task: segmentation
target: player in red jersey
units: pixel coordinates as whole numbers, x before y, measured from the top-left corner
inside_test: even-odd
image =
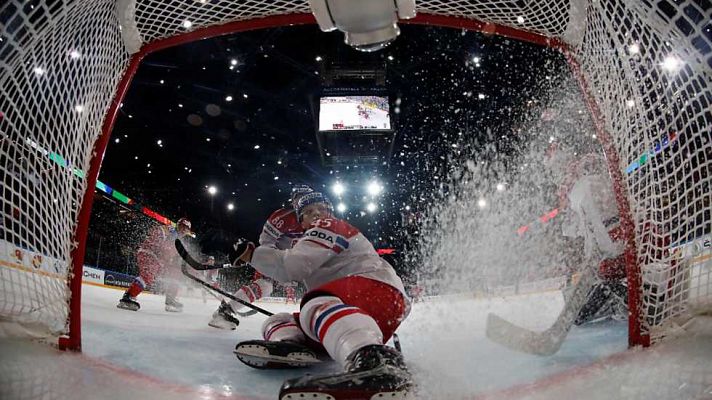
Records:
[[[178,280],[180,276],[179,257],[175,250],[174,244],[175,238],[181,238],[190,233],[191,225],[190,221],[184,217],[177,221],[175,228],[169,226],[161,225],[152,228],[147,237],[140,245],[136,256],[139,269],[139,274],[120,300],[116,307],[134,311],[140,310],[140,305],[135,298],[148,286],[153,284],[156,280],[161,280],[165,294],[165,310],[171,312],[181,312],[183,305],[176,300],[178,289]]]
[[[378,255],[373,246],[359,230],[345,221],[334,218],[330,202],[322,193],[314,192],[305,195],[299,200],[297,210],[300,222],[306,233],[292,248],[284,250],[271,246],[250,247],[249,243],[238,241],[233,248],[232,258],[250,262],[259,271],[281,282],[302,281],[308,290],[302,300],[299,314],[279,313],[268,318],[263,325],[263,339],[239,343],[235,351],[238,358],[248,365],[259,368],[282,368],[308,365],[319,360],[318,353],[325,352],[344,367],[344,372],[325,376],[309,376],[288,380],[283,385],[279,397],[328,395],[338,400],[349,394],[358,393],[365,398],[374,398],[382,394],[402,396],[410,390],[412,383],[400,352],[385,345],[408,313],[409,303],[401,280],[390,265]]]
[[[287,304],[291,301],[292,303],[297,304],[296,297],[296,293],[295,286],[292,284],[287,284],[284,286],[285,292],[285,304]]]
[[[298,200],[304,195],[313,191],[312,187],[305,185],[298,185],[292,188],[290,203],[291,207],[281,208],[273,212],[264,224],[259,240],[260,246],[270,246],[280,249],[288,249],[303,235],[304,230],[299,222],[295,211]],[[257,270],[252,283],[239,288],[234,295],[244,301],[253,302],[272,293],[273,289],[273,283],[269,277],[265,277]],[[235,329],[239,323],[234,313],[245,306],[235,301],[223,301],[218,309],[213,314],[213,319],[209,322],[209,326],[221,329]]]

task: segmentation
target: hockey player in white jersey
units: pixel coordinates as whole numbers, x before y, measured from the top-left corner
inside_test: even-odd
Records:
[[[302,300],[299,314],[282,313],[269,317],[263,325],[263,339],[239,343],[235,351],[238,358],[248,365],[258,368],[285,368],[309,365],[319,361],[319,352],[325,352],[344,367],[344,372],[325,376],[308,376],[285,381],[280,392],[280,398],[297,398],[329,395],[338,400],[356,394],[370,398],[381,395],[402,396],[412,388],[411,378],[399,351],[383,345],[393,334],[408,313],[409,303],[401,280],[390,265],[378,255],[370,242],[354,227],[345,221],[333,217],[331,204],[323,194],[314,191],[299,199],[297,210],[299,219],[306,232],[293,248],[284,250],[271,246],[260,246],[255,249],[243,241],[236,243],[232,257],[249,262],[259,271],[279,281],[303,281],[308,291]]]
[[[314,191],[309,185],[295,185],[291,192],[290,207],[281,208],[273,212],[264,224],[259,240],[260,246],[273,246],[279,249],[288,249],[303,235],[304,229],[299,222],[296,214],[297,202],[303,196]],[[260,298],[271,295],[273,288],[273,281],[257,271],[253,278],[253,282],[238,289],[233,295],[244,301],[252,303]],[[218,309],[214,313],[208,325],[217,328],[235,330],[239,323],[235,312],[246,306],[235,301],[222,301]]]

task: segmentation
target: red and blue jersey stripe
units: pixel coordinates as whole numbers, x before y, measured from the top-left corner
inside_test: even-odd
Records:
[[[334,304],[325,310],[312,324],[312,331],[319,340],[323,342],[325,336],[330,326],[337,321],[349,315],[360,313],[361,314],[365,314],[360,308],[343,304]]]

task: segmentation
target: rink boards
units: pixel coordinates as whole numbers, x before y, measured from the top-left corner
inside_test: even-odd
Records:
[[[2,304],[12,296],[12,301],[19,303],[24,292],[36,286],[44,290],[53,290],[66,279],[68,263],[24,248],[0,239],[0,277],[2,281],[4,294],[0,300],[0,310],[6,311]],[[672,247],[672,251],[680,255],[681,264],[687,266],[689,299],[692,304],[712,302],[712,234]],[[517,286],[513,285],[492,288],[486,293],[472,293],[475,297],[504,296],[519,294],[535,293],[558,290],[563,287],[566,281],[566,277],[555,277],[537,281],[527,282]],[[133,280],[134,276],[92,267],[85,265],[82,279],[84,283],[122,289],[127,288]],[[667,271],[659,271],[662,276],[647,275],[646,279],[659,282],[666,281]],[[268,302],[277,302],[284,301],[283,297],[262,299]],[[11,291],[18,294],[11,295]],[[468,296],[464,292],[461,296]]]

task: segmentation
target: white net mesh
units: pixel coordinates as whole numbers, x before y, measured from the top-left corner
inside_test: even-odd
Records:
[[[584,42],[574,50],[602,115],[606,130],[610,133],[623,165],[617,166],[623,171],[632,170],[638,162],[638,168],[624,175],[628,199],[636,227],[636,240],[643,284],[641,318],[643,333],[650,333],[653,341],[665,334],[663,329],[653,329],[687,313],[691,306],[708,308],[712,302],[712,286],[709,263],[705,264],[698,254],[683,259],[671,246],[709,238],[711,219],[710,215],[712,195],[710,191],[712,146],[710,132],[712,125],[711,54],[712,35],[709,16],[710,5],[703,6],[701,2],[658,2],[594,2],[590,7]],[[667,145],[668,151],[657,151]]]
[[[17,1],[4,4],[0,48],[0,111],[3,115],[0,121],[0,175],[2,179],[2,224],[0,228],[0,246],[2,253],[0,315],[8,334],[12,334],[19,322],[34,335],[59,334],[65,331],[69,297],[67,282],[73,238],[81,198],[86,189],[85,178],[94,142],[100,132],[105,113],[127,59],[116,24],[111,2],[47,2],[34,5]]]
[[[462,1],[458,2],[433,0],[435,1],[417,2],[419,12],[438,15],[462,17],[523,29],[550,37],[560,37],[567,31],[570,8],[569,1],[531,2],[497,1]]]
[[[242,1],[238,4],[230,0],[206,1],[181,1],[171,2],[167,5],[164,0],[138,1],[136,8],[136,21],[142,40],[146,43],[171,36],[201,27],[216,25],[231,21],[240,21],[271,16],[298,13],[311,13],[307,1]],[[186,28],[187,24],[191,28]]]
[[[708,309],[712,298],[709,256],[710,213],[711,101],[712,39],[708,0],[686,1],[487,1],[418,1],[418,12],[486,21],[566,41],[601,114],[601,119],[620,156],[624,188],[636,227],[637,256],[642,272],[642,331],[659,338],[668,323],[694,309]],[[145,44],[205,27],[268,16],[310,12],[306,1],[150,0],[128,0],[44,1],[34,5],[18,0],[9,0],[0,9],[0,113],[0,175],[3,179],[1,240],[5,250],[0,261],[0,318],[14,322],[41,323],[51,333],[63,332],[69,295],[65,284],[77,220],[93,146],[121,77],[128,64],[130,43]],[[46,264],[33,265],[34,256],[44,257]],[[655,151],[668,146],[668,152]]]

